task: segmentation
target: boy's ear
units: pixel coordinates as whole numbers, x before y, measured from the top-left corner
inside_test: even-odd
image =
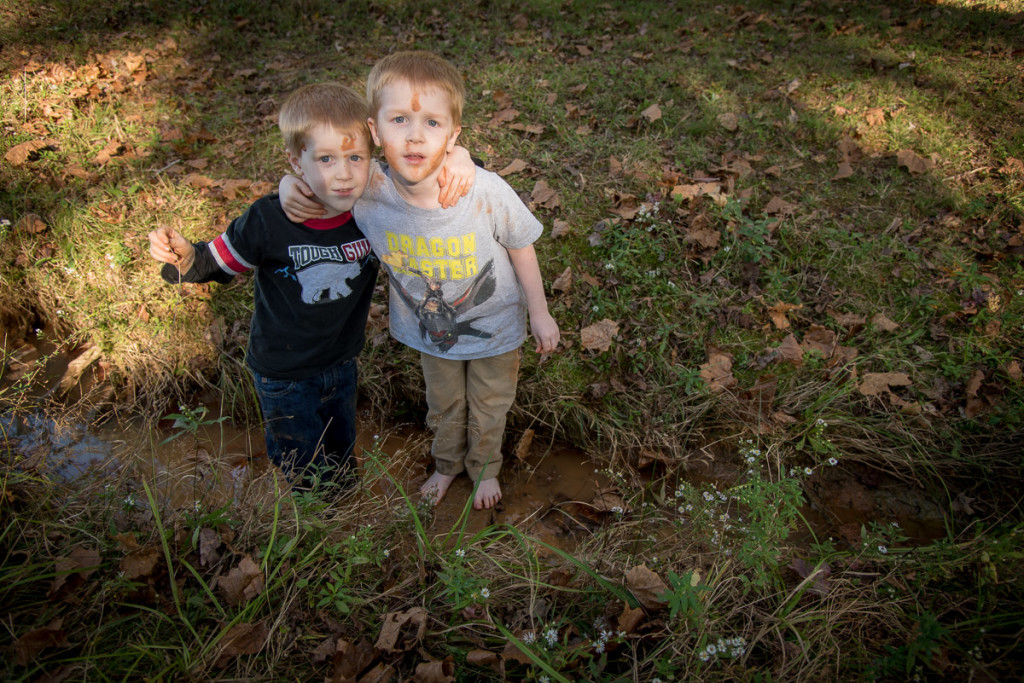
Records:
[[[298,176],[302,177],[303,173],[300,164],[300,156],[293,153],[290,149],[286,148],[285,151],[288,161],[292,168]]]
[[[375,119],[372,117],[368,117],[367,122],[373,143],[378,147],[382,146],[377,132]]]
[[[449,139],[447,146],[446,152],[451,153],[454,149],[457,139],[461,132],[461,126],[455,128],[452,134]]]

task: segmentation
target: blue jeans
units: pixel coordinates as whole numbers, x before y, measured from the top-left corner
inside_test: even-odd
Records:
[[[311,377],[300,380],[277,379],[254,372],[255,385],[263,418],[268,456],[282,471],[293,486],[308,489],[317,479],[350,486],[354,478],[351,454],[356,440],[356,408],[358,371],[356,361],[353,359],[326,369]]]

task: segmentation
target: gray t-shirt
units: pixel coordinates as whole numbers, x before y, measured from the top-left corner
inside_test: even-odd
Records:
[[[410,347],[437,357],[465,360],[495,356],[519,347],[526,338],[526,301],[506,250],[528,247],[544,230],[513,189],[497,175],[479,168],[471,190],[454,208],[429,210],[409,205],[398,193],[386,169],[374,168],[368,187],[353,209],[357,224],[369,240],[390,278],[390,329],[393,337]]]

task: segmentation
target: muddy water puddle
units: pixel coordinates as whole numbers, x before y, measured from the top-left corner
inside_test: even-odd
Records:
[[[260,506],[266,509],[287,488],[265,455],[262,433],[255,429],[238,429],[225,422],[206,424],[189,433],[171,428],[152,430],[140,425],[117,425],[113,420],[98,428],[37,413],[16,417],[0,416],[0,428],[21,459],[19,468],[43,470],[60,479],[73,480],[91,473],[146,482],[159,500],[177,509]],[[473,484],[466,476],[457,478],[430,518],[427,533],[443,537],[455,528],[471,535],[491,525],[507,524],[554,548],[569,550],[629,509],[615,486],[581,450],[563,445],[534,444],[525,460],[509,457],[501,475],[503,499],[494,510],[468,510]],[[855,546],[870,523],[897,523],[910,542],[923,543],[945,535],[945,508],[919,489],[872,473],[834,467],[806,480],[804,487],[807,503],[801,512],[813,532],[799,538],[808,542],[830,537]],[[364,490],[358,495],[384,497],[400,508],[406,495],[415,505],[419,488],[430,471],[429,434],[413,426],[381,428],[367,421],[361,426],[357,453],[363,453]],[[723,490],[728,487],[726,464],[690,468],[683,478],[692,486],[717,485]]]
[[[176,508],[250,506],[271,502],[286,488],[267,459],[261,430],[236,427],[216,419],[214,406],[191,431],[161,419],[156,428],[141,422],[119,424],[114,419],[94,427],[95,408],[73,411],[53,407],[0,415],[0,442],[6,442],[17,456],[19,469],[43,471],[58,479],[75,480],[90,473],[145,481],[160,500]],[[569,445],[535,443],[524,451],[523,460],[510,454],[500,476],[504,499],[494,510],[466,510],[473,488],[467,477],[458,477],[434,511],[428,532],[443,535],[456,526],[471,534],[493,524],[507,524],[556,548],[570,549],[621,514],[630,512],[619,491],[584,452]],[[874,522],[897,523],[911,542],[924,543],[944,535],[949,502],[903,481],[855,466],[825,469],[804,482],[807,503],[801,513],[812,529],[805,540],[832,537],[856,546],[863,528]],[[0,380],[0,393],[23,383],[22,396],[47,406],[64,403],[95,406],[108,402],[112,393],[94,349],[87,345],[66,353],[51,343],[52,330],[38,330],[13,343],[4,335],[4,373]],[[417,426],[375,424],[363,409],[356,452],[370,455],[362,466],[365,495],[384,496],[398,503],[404,494],[414,501],[430,470],[429,434]],[[696,487],[712,483],[725,490],[741,469],[727,451],[685,466],[679,478]],[[674,489],[676,475],[664,478],[649,471],[635,484]],[[379,462],[389,476],[366,477],[374,468],[369,460]]]
[[[153,430],[139,424],[118,425],[111,421],[100,427],[40,413],[0,416],[0,428],[19,459],[19,468],[43,472],[54,478],[70,481],[95,473],[105,478],[127,477],[146,482],[158,499],[176,509],[217,508],[234,503],[271,502],[287,485],[273,475],[275,469],[266,456],[261,430],[237,429],[226,422],[204,425],[192,432],[175,432],[174,428]],[[428,532],[444,535],[456,526],[471,534],[493,524],[509,524],[546,543],[568,550],[599,526],[599,517],[585,513],[610,485],[581,450],[563,446],[546,449],[537,448],[529,463],[514,463],[502,472],[503,501],[493,510],[465,510],[472,495],[472,483],[466,476],[456,478],[444,499],[435,506]],[[429,434],[412,427],[391,427],[382,437],[374,424],[361,425],[356,452],[373,455],[388,470],[390,477],[377,476],[365,495],[409,496],[415,505],[419,487],[430,473]]]

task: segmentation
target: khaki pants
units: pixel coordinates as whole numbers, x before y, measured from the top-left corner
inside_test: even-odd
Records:
[[[445,475],[456,475],[465,470],[474,481],[495,478],[500,470],[502,462],[501,448],[507,413],[514,401],[519,369],[519,348],[498,356],[467,361],[440,358],[421,353],[421,363],[425,380],[428,409],[427,424],[434,433],[432,452],[438,472]]]

